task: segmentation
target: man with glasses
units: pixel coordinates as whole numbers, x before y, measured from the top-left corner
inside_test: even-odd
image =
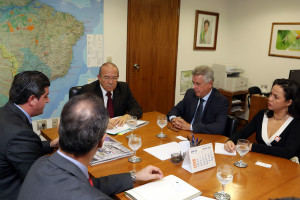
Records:
[[[110,129],[117,125],[122,127],[130,116],[135,116],[138,118],[142,117],[143,112],[141,107],[133,96],[131,92],[127,83],[118,81],[119,75],[119,71],[117,66],[112,63],[108,62],[103,64],[100,68],[98,76],[98,80],[86,85],[81,88],[81,94],[89,92],[90,93],[94,93],[98,95],[104,101],[104,105],[109,112],[110,116],[109,124],[108,125],[108,129]],[[119,118],[113,118],[117,116]]]

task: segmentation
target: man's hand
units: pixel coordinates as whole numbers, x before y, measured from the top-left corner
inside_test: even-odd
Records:
[[[125,115],[119,117],[115,119],[116,121],[116,125],[122,127],[130,117],[130,115],[129,114],[125,114]]]
[[[236,149],[235,144],[230,140],[226,142],[224,146],[224,149],[229,152],[234,152]]]
[[[176,117],[174,118],[173,118],[171,122],[174,127],[178,129],[185,130],[192,130],[190,129],[191,125],[185,121],[185,120],[180,117]]]
[[[108,129],[114,129],[116,127],[117,123],[116,119],[114,119],[110,118],[109,121],[107,128]]]
[[[57,137],[57,138],[50,142],[50,147],[54,148],[58,148],[59,144],[59,137]]]
[[[161,170],[158,168],[150,165],[137,172],[136,173],[136,180],[142,181],[146,181],[154,179],[159,179],[163,178],[163,174]]]

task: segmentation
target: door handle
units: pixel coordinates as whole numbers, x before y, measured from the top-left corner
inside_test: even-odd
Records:
[[[139,69],[141,67],[137,64],[135,64],[132,66],[136,69]]]

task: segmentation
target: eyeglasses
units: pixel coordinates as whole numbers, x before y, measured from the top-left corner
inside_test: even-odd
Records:
[[[108,77],[110,76],[103,76],[103,78],[106,82],[107,81],[111,80],[115,82],[118,81],[118,76]]]

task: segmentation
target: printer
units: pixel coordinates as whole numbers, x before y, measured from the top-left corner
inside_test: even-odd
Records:
[[[214,72],[214,87],[218,89],[222,89],[227,91],[232,92],[247,90],[248,88],[248,79],[244,77],[241,77],[240,74],[244,72],[244,70],[238,68],[234,65],[222,64],[214,64],[213,63],[212,68]]]

